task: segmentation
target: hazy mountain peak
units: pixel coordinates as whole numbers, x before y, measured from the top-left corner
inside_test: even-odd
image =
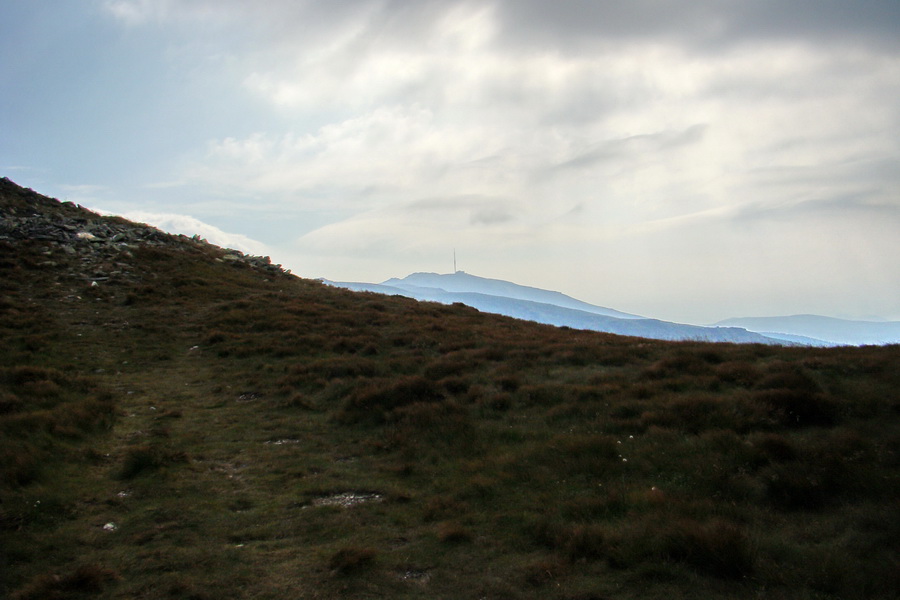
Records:
[[[503,280],[480,277],[461,271],[449,274],[444,274],[421,272],[411,274],[401,279],[391,278],[381,284],[412,291],[412,287],[423,288],[455,293],[474,293],[543,303],[623,319],[639,319],[643,317],[609,308],[595,305],[575,299],[559,292],[518,284]]]

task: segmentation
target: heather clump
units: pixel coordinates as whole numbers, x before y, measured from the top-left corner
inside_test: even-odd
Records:
[[[338,415],[339,419],[346,422],[364,421],[385,422],[396,417],[396,410],[416,404],[439,403],[445,398],[440,386],[432,380],[417,376],[401,376],[394,378],[387,378],[369,381],[357,388],[347,397],[341,410]]]

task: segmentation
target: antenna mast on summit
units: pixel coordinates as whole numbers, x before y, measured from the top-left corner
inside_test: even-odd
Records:
[[[454,268],[453,272],[456,273],[457,271],[456,251],[454,247],[453,254],[454,264]]]

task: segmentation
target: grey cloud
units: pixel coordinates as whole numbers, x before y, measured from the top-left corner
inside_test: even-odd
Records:
[[[595,44],[647,39],[673,41],[714,51],[728,45],[771,39],[807,39],[826,43],[842,40],[900,48],[900,2],[893,0],[694,0],[688,2],[674,2],[666,0],[568,0],[564,2],[548,2],[544,0],[497,0],[487,5],[464,0],[425,0],[414,2],[403,0],[343,0],[339,2],[272,0],[251,6],[242,0],[176,0],[166,5],[165,12],[207,22],[211,14],[230,13],[248,27],[259,27],[269,41],[306,39],[314,46],[316,40],[328,40],[336,31],[350,24],[358,25],[357,42],[363,50],[370,43],[420,44],[428,42],[431,29],[441,16],[457,7],[493,7],[496,11],[500,45],[509,44],[518,49],[578,50]]]
[[[399,0],[343,0],[336,2],[322,2],[315,0],[272,0],[252,5],[242,0],[175,0],[174,10],[185,16],[204,20],[204,15],[214,12],[228,14],[244,26],[264,35],[269,43],[286,42],[292,45],[299,43],[308,47],[327,45],[338,31],[353,31],[353,44],[356,49],[365,51],[366,47],[376,42],[380,44],[395,43],[405,44],[427,40],[429,29],[436,19],[450,7],[459,3],[430,0],[411,2]]]
[[[899,38],[897,33],[900,28],[900,4],[894,0],[859,0],[851,2],[844,0],[795,0],[790,2],[767,0],[762,2],[735,2],[731,29],[735,34],[753,38],[784,38],[807,37],[824,41],[834,41],[841,38],[875,41],[897,47]]]
[[[566,216],[577,216],[582,215],[585,211],[585,202],[579,202],[569,210],[566,214]]]
[[[660,147],[663,149],[677,148],[694,144],[703,140],[708,125],[702,124],[695,124],[681,131],[661,136],[660,141]]]
[[[469,225],[482,226],[491,226],[504,224],[516,220],[517,213],[512,207],[511,202],[505,199],[473,194],[448,197],[441,197],[420,199],[404,207],[397,207],[402,212],[409,210],[422,213],[430,213],[430,218],[437,220],[447,220],[455,216],[462,216]]]
[[[873,195],[881,195],[886,190],[897,189],[900,184],[900,165],[896,159],[868,159],[847,159],[843,161],[811,165],[792,165],[788,164],[750,170],[746,172],[745,184],[749,187],[764,190],[771,195],[775,189],[783,188],[822,189],[835,190],[831,193],[843,193],[836,190],[844,190],[849,187],[855,189],[871,189]],[[900,198],[892,201],[900,206]]]
[[[756,222],[777,220],[803,222],[818,217],[824,217],[836,219],[848,219],[854,216],[870,219],[881,224],[895,223],[900,228],[900,205],[881,202],[878,198],[878,190],[869,188],[847,193],[824,195],[812,199],[801,201],[774,203],[761,201],[744,204],[729,216],[728,220],[738,226]]]
[[[900,201],[895,192],[900,186],[900,167],[896,159],[847,160],[811,165],[784,165],[747,171],[739,194],[746,198],[754,197],[759,199],[744,201],[728,218],[738,227],[769,221],[801,222],[813,219],[833,219],[856,218],[872,224],[892,224],[900,231]]]
[[[491,207],[474,211],[470,218],[470,223],[474,225],[497,225],[507,223],[514,220],[514,216],[511,211],[504,208],[495,207]]]
[[[675,149],[702,141],[707,128],[706,124],[696,124],[686,129],[676,132],[662,132],[651,134],[636,135],[614,140],[607,140],[595,145],[592,149],[552,167],[552,170],[560,171],[589,168],[598,164],[614,161],[631,157],[638,153],[649,154]]]
[[[621,157],[625,154],[623,147],[626,141],[617,141],[613,142],[606,142],[591,150],[552,167],[552,170],[557,170],[559,171],[588,168],[600,163],[608,162]]]
[[[481,202],[486,201],[484,197],[477,195],[460,195],[449,197],[432,197],[419,199],[407,205],[406,209],[425,212],[438,212],[442,211],[455,210],[462,206],[467,206],[476,205]]]
[[[900,46],[900,4],[894,0],[862,0],[851,2],[844,0],[760,0],[749,2],[742,0],[694,0],[690,2],[672,2],[657,0],[575,0],[554,4],[543,0],[506,0],[499,3],[504,38],[514,44],[539,45],[575,50],[602,41],[623,41],[646,38],[669,39],[700,47],[716,48],[737,43],[782,38],[833,41],[840,38]]]

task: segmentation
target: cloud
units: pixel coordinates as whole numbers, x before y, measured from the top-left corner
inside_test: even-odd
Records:
[[[169,14],[170,2],[166,0],[107,0],[104,4],[104,8],[117,19],[129,26],[138,26],[150,21],[158,21],[163,19]]]
[[[91,206],[96,205],[99,200],[107,195],[109,191],[109,187],[101,184],[60,184],[56,193],[64,201],[68,201],[85,206]]]
[[[897,47],[896,31],[900,23],[900,6],[891,0],[866,0],[852,4],[838,0],[795,0],[788,2],[765,0],[750,2],[711,0],[696,0],[689,3],[674,3],[655,0],[633,0],[629,2],[616,2],[612,0],[576,0],[564,3],[551,4],[538,0],[505,0],[498,3],[504,38],[515,45],[545,44],[580,52],[599,43],[619,44],[634,40],[663,39],[708,52],[718,52],[725,48],[744,44],[804,40],[816,43],[833,42],[837,39],[873,41]]]
[[[214,29],[213,25],[234,21],[239,15],[238,6],[227,0],[216,2],[208,0],[103,0],[103,9],[114,18],[128,27],[138,27],[150,24],[163,25],[174,23],[195,26],[202,23],[208,33]],[[195,27],[192,33],[198,33]]]
[[[259,132],[243,139],[229,138],[211,141],[206,155],[185,174],[190,181],[245,191],[270,192],[288,192],[308,206],[332,207],[337,203],[360,210],[432,196],[457,196],[470,193],[486,196],[509,196],[527,184],[523,179],[531,169],[551,158],[553,141],[535,136],[534,132],[511,133],[487,123],[471,122],[452,123],[438,119],[432,111],[415,105],[407,107],[385,107],[303,134],[290,133],[274,136]]]
[[[186,182],[178,180],[174,180],[172,181],[161,181],[148,183],[144,186],[149,189],[169,189],[183,187]]]
[[[608,162],[620,159],[632,159],[639,155],[657,154],[661,152],[700,142],[707,126],[703,124],[695,124],[682,131],[672,132],[660,132],[630,136],[621,139],[605,140],[597,144],[589,150],[554,166],[554,170],[582,169],[590,168],[600,163]]]
[[[59,186],[63,191],[80,196],[93,196],[99,193],[107,191],[108,187],[104,185],[88,184],[64,184]]]
[[[606,47],[572,56],[543,53],[506,54],[478,36],[462,52],[446,56],[418,53],[393,40],[383,53],[376,42],[347,80],[323,75],[317,80],[302,69],[272,67],[267,77],[283,79],[287,90],[337,90],[335,103],[312,97],[296,100],[272,93],[271,105],[300,114],[324,105],[353,116],[312,130],[215,140],[192,175],[195,181],[218,182],[246,190],[289,191],[306,206],[341,206],[347,210],[347,222],[331,224],[303,238],[301,244],[311,252],[402,252],[410,239],[415,246],[447,245],[447,232],[471,226],[516,224],[495,241],[530,238],[539,246],[560,242],[551,234],[568,217],[567,235],[580,241],[611,235],[603,232],[668,228],[686,219],[749,207],[791,205],[820,188],[831,188],[822,201],[856,190],[867,176],[858,165],[895,153],[896,142],[885,123],[900,123],[897,108],[886,101],[900,83],[897,61],[881,59],[870,51],[775,43],[765,47],[741,47],[710,58],[661,41],[627,46],[627,52]],[[466,217],[457,221],[435,211],[411,221],[407,214],[419,198],[446,198]],[[503,208],[471,209],[468,198],[503,198]],[[896,190],[899,183],[885,169],[877,180]],[[753,211],[762,218],[784,218],[784,213]],[[474,19],[492,19],[491,13],[472,13]],[[566,217],[578,205],[580,213]]]
[[[257,92],[276,106],[302,114],[327,108],[353,116],[323,125],[316,132],[294,131],[277,138],[263,132],[251,138],[219,140],[210,158],[243,155],[245,164],[268,164],[292,174],[288,180],[313,179],[327,157],[333,162],[328,172],[352,170],[369,187],[384,187],[389,179],[399,189],[409,184],[409,172],[424,174],[429,181],[445,170],[491,159],[490,171],[500,164],[510,178],[522,181],[548,165],[589,166],[605,161],[648,155],[677,146],[696,145],[694,170],[735,169],[760,167],[754,156],[771,149],[795,159],[801,149],[818,158],[831,151],[843,158],[854,145],[893,144],[883,123],[898,120],[897,110],[884,100],[897,92],[898,64],[867,52],[777,45],[764,49],[742,50],[703,60],[685,54],[684,49],[650,44],[622,52],[606,50],[578,57],[526,54],[511,57],[484,47],[479,52],[437,58],[425,53],[370,50],[347,76],[276,67],[264,75],[255,73]],[[419,171],[424,157],[430,160],[431,172]],[[840,113],[858,115],[851,123],[839,118]],[[368,176],[361,173],[363,161],[372,167]],[[498,192],[465,188],[465,192]],[[348,181],[343,175],[329,180]]]
[[[41,168],[24,165],[0,165],[0,170],[5,172],[12,171],[36,171],[38,172],[42,170]]]
[[[245,189],[264,190],[301,190],[313,196],[335,188],[358,193],[365,189],[401,189],[423,179],[433,180],[440,177],[442,170],[458,161],[461,156],[470,156],[477,151],[477,142],[464,132],[442,130],[434,126],[431,112],[421,107],[386,107],[340,122],[327,125],[312,133],[287,133],[275,136],[259,132],[243,139],[227,138],[210,142],[204,164],[200,163],[190,175],[192,179],[227,183]]]
[[[427,227],[436,222],[442,223],[447,230],[456,231],[473,226],[484,226],[489,227],[512,223],[522,216],[517,204],[510,199],[496,198],[477,195],[460,196],[422,199],[411,203],[405,207],[392,207],[393,211],[403,214],[413,214],[420,218],[420,227]]]
[[[170,233],[190,236],[198,235],[212,244],[241,251],[245,253],[260,256],[271,256],[271,250],[266,244],[252,239],[246,235],[226,232],[212,225],[188,215],[169,213],[158,213],[135,210],[116,213],[101,209],[97,209],[98,213],[107,215],[116,214],[135,222],[148,224]]]
[[[272,0],[251,6],[242,0],[107,0],[106,9],[123,19],[144,20],[150,15],[166,19],[203,18],[213,11],[267,32],[270,39],[280,40],[303,34],[317,47],[323,39],[333,39],[335,30],[353,31],[346,25],[361,21],[370,22],[376,35],[394,38],[399,36],[416,44],[439,33],[462,44],[477,38],[486,31],[474,26],[490,22],[487,32],[502,42],[518,47],[535,45],[583,49],[605,39],[617,44],[633,39],[662,39],[699,46],[717,47],[759,41],[808,39],[815,42],[859,38],[897,46],[896,32],[900,19],[900,8],[894,0],[862,0],[851,4],[841,0],[760,0],[748,3],[735,0],[698,0],[682,4],[649,0],[575,0],[554,4],[539,0],[496,0],[489,2],[423,0],[415,3],[393,0],[348,0],[330,3],[289,0]],[[472,19],[478,13],[491,15],[490,21]]]
[[[299,246],[331,253],[367,253],[373,249],[391,247],[398,251],[410,247],[426,248],[435,243],[442,246],[452,244],[452,240],[467,237],[479,237],[502,245],[511,231],[523,226],[525,215],[515,203],[508,199],[474,195],[427,198],[388,205],[361,213],[339,223],[332,224],[307,234],[298,240]],[[440,223],[440,228],[435,228],[435,223]]]
[[[592,0],[550,3],[539,0],[449,1],[350,0],[330,3],[281,0],[252,4],[236,0],[117,0],[104,5],[123,25],[157,24],[223,59],[233,94],[252,99],[247,119],[224,125],[180,159],[178,169],[155,180],[182,182],[210,208],[253,201],[226,229],[280,214],[278,238],[297,238],[281,249],[318,274],[337,279],[380,263],[401,269],[441,258],[449,246],[462,245],[510,278],[540,268],[543,277],[591,278],[632,294],[658,290],[661,304],[676,296],[683,306],[723,290],[764,303],[769,285],[789,289],[809,273],[829,278],[818,256],[845,270],[831,277],[883,297],[900,297],[896,285],[878,281],[856,252],[828,250],[826,235],[857,242],[877,272],[897,273],[875,248],[896,246],[890,233],[900,202],[900,105],[900,6],[893,0],[847,3],[836,0],[667,2]],[[650,308],[623,304],[622,309],[656,315]],[[615,293],[594,283],[595,294]],[[825,293],[809,283],[806,292]]]

